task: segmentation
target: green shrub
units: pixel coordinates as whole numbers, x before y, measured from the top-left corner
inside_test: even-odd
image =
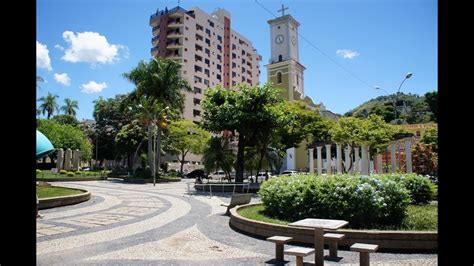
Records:
[[[410,195],[408,191],[402,184],[390,179],[382,179],[366,176],[336,175],[323,177],[310,175],[297,175],[295,176],[282,176],[273,178],[263,183],[258,193],[262,199],[268,215],[276,218],[293,221],[309,217],[328,219],[341,219],[349,221],[351,228],[365,228],[370,227],[374,224],[387,225],[400,225],[406,216],[407,208],[410,202]]]
[[[60,170],[59,174],[66,175],[64,174],[68,174],[68,172],[67,171],[63,169],[64,170]]]
[[[134,177],[137,178],[149,179],[153,177],[152,176],[151,171],[149,166],[148,165],[145,169],[140,167],[141,168],[136,169]]]
[[[81,173],[82,172],[78,170],[74,172],[76,175],[80,175]]]
[[[411,200],[413,204],[425,204],[430,202],[434,197],[437,190],[435,185],[427,177],[415,174],[388,174],[386,175],[381,175],[381,178],[387,178],[393,180],[397,182],[401,182],[410,193]]]
[[[74,176],[74,172],[67,172],[67,176],[71,177]]]
[[[37,175],[42,173],[43,172],[39,169],[36,169],[36,173]]]

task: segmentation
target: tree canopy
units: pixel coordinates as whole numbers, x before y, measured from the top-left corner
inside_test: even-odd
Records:
[[[89,142],[84,132],[79,128],[64,124],[60,124],[53,120],[48,120],[40,119],[38,122],[38,130],[42,132],[52,143],[55,148],[62,148],[65,150],[69,148],[73,150],[78,149],[83,153],[82,160],[90,160],[92,153],[92,146]]]
[[[212,132],[219,133],[226,130],[238,136],[238,146],[236,166],[236,182],[243,182],[244,156],[244,150],[246,146],[252,146],[257,140],[255,137],[262,131],[271,129],[276,118],[276,114],[273,109],[280,100],[277,99],[278,90],[267,84],[251,87],[244,84],[240,84],[236,88],[226,89],[219,86],[213,89],[206,90],[206,99],[202,102],[203,114],[203,127]]]

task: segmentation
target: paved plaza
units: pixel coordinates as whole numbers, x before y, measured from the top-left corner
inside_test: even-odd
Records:
[[[185,180],[173,183],[158,183],[155,187],[151,184],[128,184],[111,180],[105,181],[67,182],[53,183],[60,186],[85,189],[92,193],[91,200],[75,205],[42,210],[43,218],[37,220],[37,265],[81,265],[85,264],[104,265],[266,265],[274,258],[274,243],[239,233],[229,227],[229,217],[224,215],[226,208],[219,205],[230,202],[231,193],[213,193],[213,197],[203,193],[188,192],[188,183],[192,185],[193,180]],[[370,255],[372,265],[437,265],[437,254],[398,254],[377,252]],[[325,261],[325,265],[358,265],[359,253],[347,251],[338,251],[343,258],[340,262]],[[295,265],[294,257],[285,256],[290,265]],[[305,258],[305,262],[314,260],[314,254]],[[259,202],[258,196],[254,196],[251,202]],[[325,256],[329,252],[325,248]]]

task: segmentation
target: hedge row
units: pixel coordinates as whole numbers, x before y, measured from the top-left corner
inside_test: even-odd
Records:
[[[295,220],[311,217],[329,219],[341,219],[349,221],[352,228],[366,228],[376,225],[400,225],[406,216],[408,205],[413,202],[424,202],[431,199],[432,193],[430,183],[426,183],[424,177],[413,175],[385,175],[363,176],[341,175],[325,176],[297,175],[295,176],[282,176],[273,178],[263,183],[258,193],[264,204],[269,215],[280,219]]]

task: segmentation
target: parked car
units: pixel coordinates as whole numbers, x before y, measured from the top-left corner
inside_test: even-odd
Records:
[[[217,171],[209,175],[208,174],[208,179],[215,180],[221,180],[225,178],[226,176],[224,172],[225,171],[220,170],[218,171]]]
[[[284,171],[279,175],[290,176],[298,174],[298,172],[294,170],[287,170],[285,171]]]
[[[253,176],[249,176],[249,182],[255,182],[257,180],[260,182],[267,180],[267,174],[269,179],[270,178],[272,177],[272,176],[270,172],[259,172],[256,176],[256,177],[252,175]]]
[[[184,175],[186,179],[187,178],[191,178],[200,179],[207,178],[207,176],[204,170],[202,169],[196,169]]]

